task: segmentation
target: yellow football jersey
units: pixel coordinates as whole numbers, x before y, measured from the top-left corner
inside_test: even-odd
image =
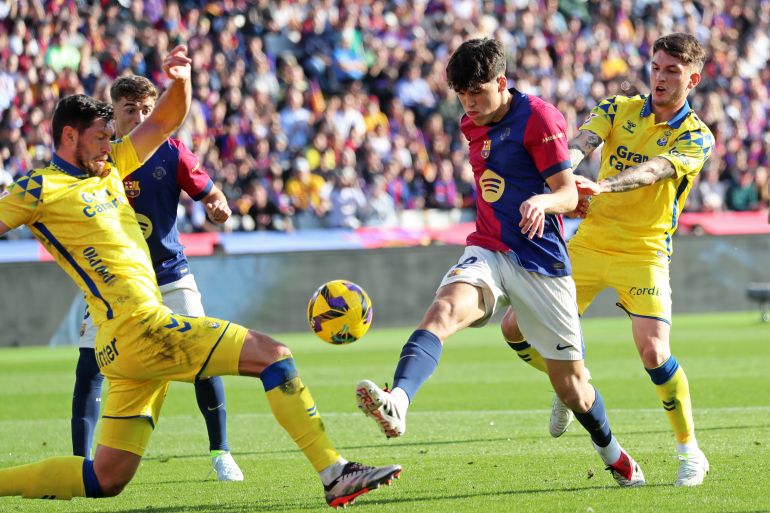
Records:
[[[617,96],[608,98],[597,105],[580,128],[594,133],[604,140],[599,179],[603,179],[617,174],[623,170],[659,156],[669,160],[675,168],[675,176],[631,191],[602,194],[592,198],[587,217],[581,224],[571,244],[580,244],[608,253],[672,255],[671,237],[677,227],[678,219],[694,179],[712,153],[714,139],[709,129],[691,109],[688,102],[669,122],[656,123],[649,96],[639,95],[631,97]]]
[[[112,144],[108,174],[104,177],[90,177],[83,171],[55,155],[50,165],[33,171],[15,181],[9,189],[9,194],[0,199],[0,221],[12,229],[25,223],[62,268],[84,292],[89,309],[97,326],[106,320],[129,315],[140,306],[162,304],[147,245],[124,191],[122,178],[141,166],[129,137],[127,137]]]

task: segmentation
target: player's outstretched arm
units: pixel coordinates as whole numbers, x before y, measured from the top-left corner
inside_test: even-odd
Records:
[[[602,138],[590,130],[579,130],[577,135],[568,142],[569,153],[573,169],[576,169],[582,160],[593,152],[598,147],[603,143]]]
[[[221,224],[227,221],[232,213],[225,196],[223,192],[214,185],[208,195],[201,200],[205,207],[208,215],[211,220],[217,223]]]
[[[130,133],[131,140],[136,151],[139,161],[143,162],[152,155],[163,142],[167,140],[182,123],[188,114],[191,104],[192,93],[191,78],[191,60],[187,55],[187,46],[181,45],[174,48],[164,60],[163,69],[171,81],[170,85],[160,97],[150,116]]]
[[[636,166],[628,168],[624,170],[616,175],[601,180],[596,184],[600,192],[621,192],[633,190],[641,187],[651,185],[657,182],[675,175],[676,171],[673,164],[668,159],[658,156]]]

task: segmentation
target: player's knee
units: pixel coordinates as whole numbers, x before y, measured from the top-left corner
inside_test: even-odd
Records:
[[[435,299],[420,326],[420,328],[429,330],[437,335],[439,339],[444,340],[450,335],[454,333],[458,330],[463,319],[461,319],[462,313],[454,302],[445,298]]]
[[[663,344],[661,341],[651,340],[650,341],[641,347],[640,346],[639,353],[645,368],[652,369],[656,368],[663,364],[670,356],[670,351],[666,344]]]
[[[113,497],[120,494],[131,480],[131,476],[108,475],[110,476],[100,476],[99,481],[103,493],[103,497]]]
[[[249,330],[239,361],[239,373],[242,375],[259,376],[264,369],[271,364],[277,361],[292,357],[291,350],[285,345],[275,340],[267,334]]]

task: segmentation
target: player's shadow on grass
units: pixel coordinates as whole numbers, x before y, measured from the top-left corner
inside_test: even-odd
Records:
[[[473,438],[449,440],[440,440],[432,441],[427,439],[416,441],[405,442],[401,440],[391,442],[383,439],[383,443],[351,445],[340,445],[336,447],[342,451],[366,449],[382,449],[385,444],[389,444],[395,447],[419,447],[464,444],[499,442],[513,442],[520,443],[529,440],[537,440],[548,438],[544,435],[537,435],[523,436],[511,433],[511,436],[491,438]],[[164,463],[170,460],[178,460],[204,458],[206,456],[196,453],[194,454],[172,455],[162,454],[144,457],[144,461],[159,461]],[[258,451],[238,451],[233,454],[237,456],[256,456],[276,454],[296,453],[296,448],[287,446],[286,449]],[[754,429],[767,429],[768,425],[743,425],[739,426],[723,426],[699,427],[697,431],[720,431]],[[629,430],[617,431],[624,436],[662,434],[670,434],[670,429],[655,429],[653,430]],[[572,429],[564,436],[568,437],[587,436],[583,430]]]
[[[395,441],[392,442],[385,440],[381,443],[357,445],[340,445],[336,446],[340,451],[344,451],[360,449],[382,449],[384,445],[391,444],[395,447],[417,447],[465,444],[500,442],[519,442],[527,440],[535,440],[543,438],[543,436],[524,436],[512,435],[512,436],[493,438],[475,438],[448,440],[423,440],[411,442]],[[171,455],[157,455],[144,457],[142,461],[159,461],[164,463],[170,460],[178,460],[187,459],[204,458],[207,456],[196,453],[197,454]],[[277,454],[296,453],[296,448],[287,446],[287,449],[258,451],[237,451],[233,453],[235,457],[250,456],[260,456],[272,454]]]
[[[320,500],[308,500],[299,498],[295,501],[279,500],[263,500],[246,503],[229,503],[225,501],[212,504],[191,504],[176,506],[144,506],[139,504],[134,508],[125,510],[110,510],[111,513],[166,513],[201,512],[231,513],[268,511],[273,512],[307,510],[328,510],[327,506]],[[609,483],[589,486],[517,490],[506,490],[494,492],[481,488],[477,493],[453,494],[432,494],[404,497],[380,495],[366,496],[354,507],[373,510],[382,505],[405,505],[413,503],[428,502],[443,500],[474,500],[480,497],[513,497],[521,495],[533,495],[557,493],[570,493],[604,489],[615,489],[614,485]],[[658,484],[648,484],[644,488],[659,487],[670,487],[670,484],[662,483]],[[749,513],[770,513],[770,510],[763,510]],[[393,490],[393,494],[397,494],[397,490]]]

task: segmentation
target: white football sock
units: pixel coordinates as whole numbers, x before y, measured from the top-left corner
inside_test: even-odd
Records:
[[[592,442],[592,444],[604,463],[607,465],[611,465],[617,462],[621,455],[621,448],[615,437],[613,435],[609,444],[605,447],[600,447]]]
[[[324,486],[327,486],[339,476],[342,472],[344,468],[348,461],[341,456],[336,462],[330,465],[319,472],[319,476]]]

